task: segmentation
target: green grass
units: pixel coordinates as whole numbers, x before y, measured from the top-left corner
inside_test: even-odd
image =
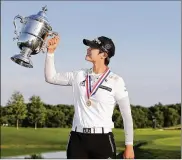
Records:
[[[34,130],[33,128],[20,128],[17,131],[16,128],[6,127],[1,127],[1,157],[13,156],[20,155],[25,155],[38,154],[43,152],[58,151],[66,149],[67,142],[70,130],[70,129],[55,128],[51,129],[47,128]],[[180,130],[168,130],[160,131],[162,130],[143,129],[139,129],[134,131],[134,144],[137,144],[141,142],[145,142],[146,144],[135,150],[136,158],[142,159],[143,158],[147,159],[152,158],[163,159],[167,158],[174,159],[181,159],[181,148]],[[120,129],[114,129],[113,131],[118,152],[122,152],[124,149],[124,131]]]

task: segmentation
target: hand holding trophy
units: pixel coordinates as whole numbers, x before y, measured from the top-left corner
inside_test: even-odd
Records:
[[[57,33],[52,31],[52,27],[50,25],[48,19],[47,21],[46,13],[47,9],[46,6],[42,8],[42,11],[39,11],[38,14],[23,18],[22,16],[18,15],[15,17],[13,22],[15,27],[15,33],[17,36],[13,40],[18,39],[17,45],[21,51],[20,50],[20,54],[14,55],[15,56],[11,57],[11,60],[20,65],[29,68],[33,68],[33,64],[31,60],[30,59],[31,55],[35,55],[41,52],[42,50],[43,54],[49,48],[46,43],[46,40],[48,36],[53,36],[53,35],[57,36],[59,34]],[[19,35],[17,32],[16,21],[19,17],[21,24],[22,22],[21,32],[20,30]]]
[[[55,36],[54,38],[49,39],[47,43],[48,45],[47,44],[47,49],[48,53],[54,53],[54,52],[58,45],[60,40],[59,36]]]

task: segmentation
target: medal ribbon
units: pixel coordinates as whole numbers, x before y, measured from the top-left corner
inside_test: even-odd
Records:
[[[108,68],[107,68],[103,75],[102,75],[94,85],[92,89],[91,88],[91,79],[89,75],[87,75],[86,80],[86,91],[88,99],[97,92],[97,91],[99,87],[104,81],[109,74],[110,73],[110,69]]]

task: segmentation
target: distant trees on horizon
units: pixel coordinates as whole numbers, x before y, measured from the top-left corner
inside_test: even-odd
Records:
[[[44,127],[55,128],[57,127],[62,128],[70,128],[72,125],[72,121],[74,113],[74,106],[72,105],[57,104],[57,105],[46,104],[42,101],[40,97],[36,95],[34,95],[29,99],[29,103],[25,103],[23,95],[19,92],[15,91],[12,95],[8,101],[6,106],[0,106],[1,112],[1,116],[0,121],[0,125],[7,124],[10,126],[16,126],[17,128],[22,127],[34,127],[35,129]],[[147,108],[139,105],[131,105],[131,108],[133,119],[134,128],[160,128],[173,126],[181,123],[181,103],[165,105],[159,102],[159,103]],[[121,114],[118,105],[116,105],[113,114],[113,120],[115,128],[123,128],[123,122]]]

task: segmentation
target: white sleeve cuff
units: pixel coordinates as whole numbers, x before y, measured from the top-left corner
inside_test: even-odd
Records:
[[[54,56],[54,53],[48,53],[47,51],[47,56],[52,57]]]
[[[125,145],[133,145],[133,142],[125,142]]]

